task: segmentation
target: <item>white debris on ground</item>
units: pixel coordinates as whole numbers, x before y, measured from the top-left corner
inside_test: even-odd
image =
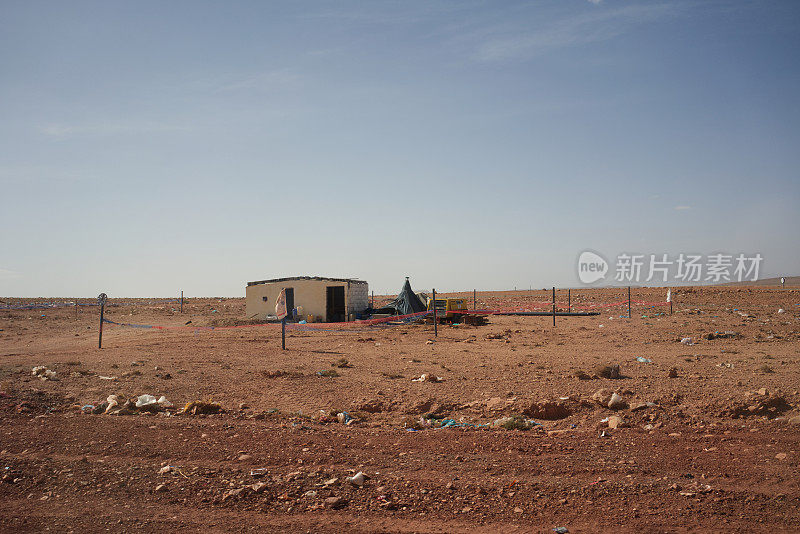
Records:
[[[32,375],[36,376],[42,380],[57,380],[56,372],[49,369],[44,366],[37,366],[32,368]]]

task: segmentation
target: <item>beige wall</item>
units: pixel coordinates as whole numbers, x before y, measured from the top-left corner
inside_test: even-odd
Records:
[[[275,305],[279,294],[285,288],[293,288],[295,307],[302,306],[304,315],[313,314],[317,321],[325,321],[327,302],[327,287],[345,287],[345,306],[349,313],[361,313],[368,305],[368,285],[365,281],[360,283],[320,280],[290,280],[286,281],[250,285],[246,287],[246,314],[248,318],[261,318],[275,314]]]

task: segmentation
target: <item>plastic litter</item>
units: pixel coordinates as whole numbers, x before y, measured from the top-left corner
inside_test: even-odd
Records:
[[[158,404],[158,400],[155,396],[147,394],[143,394],[138,397],[135,404],[137,408],[140,408]]]
[[[444,378],[434,375],[425,373],[419,377],[411,380],[414,382],[431,382],[435,383],[442,382]]]
[[[690,337],[686,337],[681,339],[681,343],[684,344],[689,345],[693,345],[692,338]]]
[[[355,420],[349,413],[345,412],[341,412],[337,414],[337,418],[339,422],[346,425],[350,425]]]
[[[640,363],[652,363],[652,360],[639,356],[640,357],[636,357],[635,360]]]
[[[557,534],[568,534],[569,532],[569,530],[565,527],[555,527],[551,530]]]

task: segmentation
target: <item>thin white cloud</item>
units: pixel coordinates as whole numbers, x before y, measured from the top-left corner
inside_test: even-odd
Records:
[[[599,5],[602,1],[603,0],[586,0],[589,2],[595,5]]]
[[[246,90],[263,91],[278,90],[295,87],[300,82],[300,77],[295,73],[287,69],[281,69],[234,77],[218,82],[216,92],[237,91]]]
[[[20,273],[18,273],[14,271],[9,270],[0,268],[0,279],[12,279],[21,277]]]
[[[485,62],[515,60],[530,58],[561,48],[596,43],[613,39],[639,25],[670,15],[675,12],[678,6],[667,4],[652,4],[650,5],[632,5],[620,8],[594,11],[574,17],[545,22],[538,27],[513,30],[506,28],[497,28],[495,37],[489,37],[479,44],[473,58]]]
[[[690,210],[691,208],[691,206],[685,205],[679,205],[674,207],[674,209],[677,211],[681,211]]]
[[[39,127],[39,132],[47,137],[64,138],[74,136],[103,136],[129,134],[139,134],[163,132],[172,132],[187,131],[189,127],[172,124],[153,122],[110,121],[99,123],[68,124],[62,123],[50,123]]]

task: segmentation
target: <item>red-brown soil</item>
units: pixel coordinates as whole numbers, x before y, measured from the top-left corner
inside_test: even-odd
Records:
[[[575,532],[800,532],[800,419],[800,291],[731,287],[675,289],[674,315],[662,315],[667,308],[636,307],[630,320],[625,306],[603,309],[601,316],[569,318],[531,317],[492,316],[487,327],[441,325],[436,339],[431,324],[288,332],[286,352],[280,350],[280,329],[274,325],[207,330],[200,327],[239,324],[244,317],[244,299],[189,299],[182,315],[174,304],[109,306],[107,316],[118,322],[191,327],[181,331],[106,326],[102,350],[97,348],[97,308],[59,309],[0,311],[0,525],[3,531],[112,532],[142,531],[550,532],[558,525]],[[111,393],[127,399],[142,394],[163,395],[177,407],[166,413],[123,415],[82,414],[80,407],[102,403]],[[478,293],[478,307],[515,308],[551,298],[547,291]],[[574,290],[571,301],[578,306],[622,301],[626,296],[622,289]],[[186,401],[217,401],[226,412],[212,415],[173,415]],[[529,431],[484,426],[508,414],[540,423]],[[615,411],[599,405],[592,396],[601,389],[620,394],[629,407]],[[664,301],[665,289],[635,289],[634,300]],[[56,380],[41,380],[30,373],[38,364],[56,372]],[[361,488],[344,480],[359,470],[369,477]],[[601,420],[617,415],[627,426],[610,430]],[[593,377],[617,363],[621,378]],[[344,410],[358,419],[344,426],[334,416]],[[441,377],[442,382],[411,382],[424,373]],[[445,418],[466,426],[438,429]],[[319,377],[321,370],[336,370],[337,377]]]

